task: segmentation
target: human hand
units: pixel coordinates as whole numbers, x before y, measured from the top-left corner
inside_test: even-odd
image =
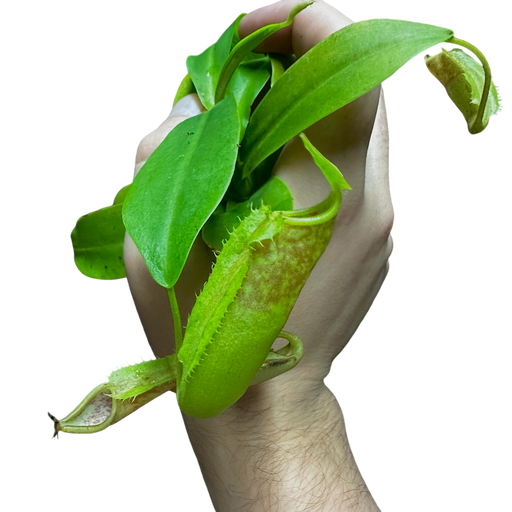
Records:
[[[321,382],[328,372],[333,359],[342,350],[365,315],[384,279],[391,247],[389,235],[392,221],[392,211],[387,178],[387,136],[384,106],[381,100],[372,143],[368,150],[380,93],[377,89],[321,121],[306,131],[313,144],[342,171],[353,190],[345,196],[329,247],[315,268],[300,296],[285,328],[299,336],[304,341],[305,351],[300,367],[316,382]],[[173,352],[172,341],[173,336],[172,319],[166,291],[153,282],[134,244],[127,235],[125,246],[125,261],[130,287],[149,341],[156,355],[161,356]],[[283,29],[263,43],[259,50],[267,52],[302,54],[331,33],[349,24],[350,20],[327,4],[319,2],[307,8],[289,28]],[[328,195],[329,186],[298,138],[286,146],[273,172],[287,183],[294,197],[295,209],[318,203]],[[211,252],[198,237],[182,275],[175,288],[183,318],[187,318],[204,283],[208,278],[213,260]],[[196,95],[190,95],[179,102],[164,123],[141,142],[137,153],[136,172],[170,130],[186,117],[200,113],[201,105]],[[244,17],[240,25],[241,36],[247,35],[261,26],[285,19],[295,1],[279,2]]]

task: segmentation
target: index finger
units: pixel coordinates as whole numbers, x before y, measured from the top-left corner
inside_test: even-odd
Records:
[[[350,19],[330,5],[320,0],[315,0],[313,4],[309,6],[298,14],[291,25],[280,30],[265,40],[256,50],[265,53],[281,53],[294,54],[299,58],[311,48],[331,34],[352,23]],[[286,20],[290,11],[299,1],[295,0],[282,0],[272,4],[258,9],[243,17],[239,26],[240,38],[245,37],[260,28],[269,24],[279,23]]]

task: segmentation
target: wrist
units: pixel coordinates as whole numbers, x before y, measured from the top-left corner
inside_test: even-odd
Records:
[[[347,440],[343,416],[335,398],[323,383],[312,386],[308,393],[300,395],[300,382],[293,388],[280,385],[281,393],[273,394],[278,387],[270,381],[251,388],[239,402],[215,418],[201,419],[184,416],[186,427],[216,511],[248,510],[252,512],[277,510],[340,511],[377,512],[378,508],[371,497],[357,468]]]

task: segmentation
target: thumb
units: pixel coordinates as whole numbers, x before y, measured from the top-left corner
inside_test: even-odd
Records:
[[[173,107],[167,119],[157,128],[142,139],[137,149],[134,175],[136,175],[149,157],[153,152],[161,143],[174,127],[186,119],[199,114],[205,110],[196,93],[192,93],[179,100]]]

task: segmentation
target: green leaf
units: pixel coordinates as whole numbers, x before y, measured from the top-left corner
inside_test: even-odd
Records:
[[[240,123],[240,134],[239,141],[242,140],[249,120],[252,104],[270,77],[270,64],[269,57],[260,57],[257,59],[242,63],[236,70],[228,86],[227,93],[233,95],[237,104]]]
[[[124,280],[125,276],[123,257],[123,249],[125,230],[121,216],[122,204],[107,204],[88,211],[77,216],[68,234],[69,246],[71,250],[71,262],[78,275],[88,280],[103,283],[117,283]]]
[[[69,246],[71,250],[71,262],[78,275],[86,279],[100,283],[117,283],[124,280],[125,276],[123,256],[123,249],[125,230],[121,213],[124,199],[132,183],[131,180],[118,186],[109,203],[90,210],[77,216],[68,233]]]
[[[434,26],[398,20],[377,19],[354,23],[332,34],[315,46],[294,63],[276,82],[255,110],[248,125],[240,154],[242,176],[247,177],[261,161],[299,133],[316,122],[371,90],[390,76],[415,55],[434,45],[447,40],[454,34],[451,30]]]
[[[186,63],[188,72],[197,91],[199,97],[202,103],[207,110],[211,109],[215,103],[215,93],[219,76],[232,48],[239,42],[238,28],[240,21],[246,14],[241,14],[225,31],[221,36],[217,42],[212,45],[199,55],[195,56],[188,56]]]
[[[137,175],[127,196],[123,210],[123,219],[127,230],[142,255],[153,278],[162,286],[170,288],[175,284],[181,272],[195,238],[210,215],[217,208],[229,185],[234,169],[238,150],[239,124],[237,108],[234,98],[230,95],[209,111],[188,119],[177,125],[148,159]]]
[[[202,230],[202,239],[214,250],[221,251],[224,243],[228,239],[231,232],[239,225],[241,221],[251,213],[252,209],[258,209],[264,205],[269,206],[273,211],[290,210],[293,208],[293,198],[286,184],[280,179],[276,177],[272,177],[266,183],[247,200],[241,203],[237,203],[230,201],[224,206],[220,206],[207,222]]]
[[[273,87],[275,83],[284,72],[285,70],[283,63],[277,56],[272,56],[270,57],[272,73],[271,74],[271,87]]]
[[[230,80],[234,72],[241,62],[262,42],[277,31],[290,25],[297,14],[313,3],[313,1],[309,0],[296,5],[292,8],[286,21],[280,23],[267,25],[257,30],[243,39],[233,48],[224,64],[218,80],[217,88],[215,94],[215,101],[219,101],[223,98]]]

